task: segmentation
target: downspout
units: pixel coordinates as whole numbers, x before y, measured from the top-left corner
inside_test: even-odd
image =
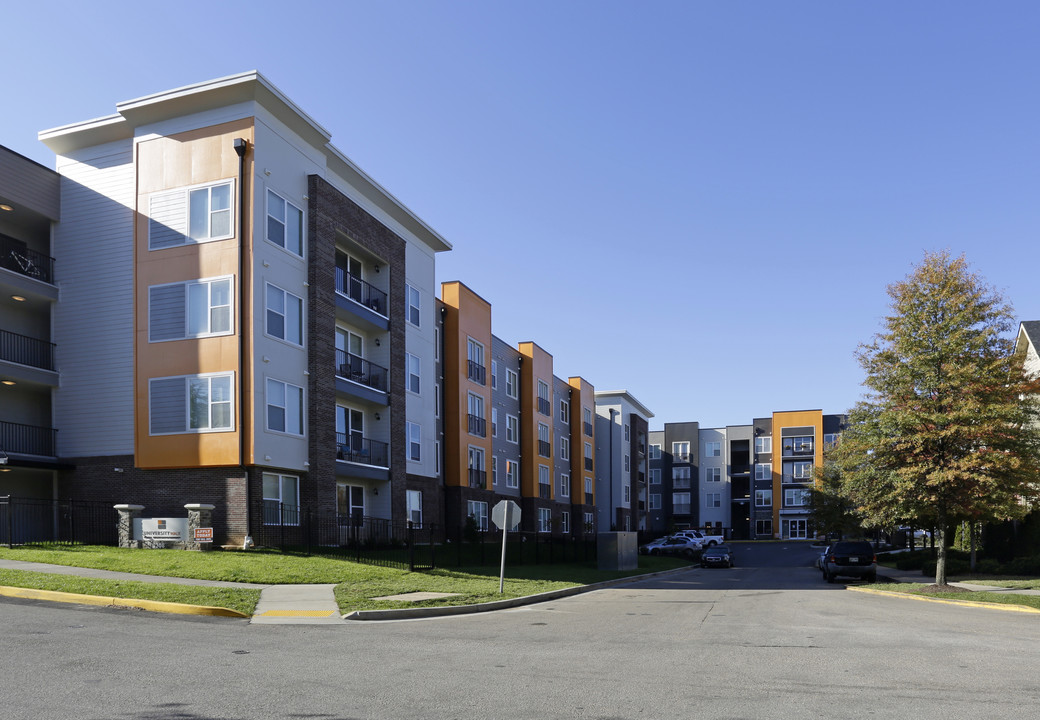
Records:
[[[619,412],[612,408],[609,411],[609,441],[608,445],[609,461],[608,465],[609,469],[609,491],[611,522],[611,531],[617,531],[617,509],[614,504],[614,478],[613,469],[614,465],[613,448],[614,422],[614,417]]]
[[[245,493],[245,521],[246,535],[243,545],[244,549],[252,546],[250,513],[251,507],[251,498],[249,477],[245,462],[246,458],[245,408],[244,397],[244,366],[246,355],[245,311],[247,296],[245,282],[245,246],[246,242],[245,229],[246,207],[245,176],[245,156],[249,147],[249,141],[243,138],[235,138],[233,142],[234,149],[239,159],[239,169],[238,196],[239,200],[238,217],[239,250],[238,265],[238,289],[239,293],[238,328],[239,337],[238,350],[238,369],[237,406],[239,433],[239,465],[243,477]]]

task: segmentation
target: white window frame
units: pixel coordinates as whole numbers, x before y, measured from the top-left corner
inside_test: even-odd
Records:
[[[485,532],[488,530],[488,503],[484,501],[479,501],[469,500],[467,503],[467,517],[473,517],[476,522],[478,530]]]
[[[707,467],[705,470],[705,482],[721,482],[721,467]]]
[[[628,453],[624,454],[623,467],[623,472],[627,473],[630,472],[630,457]]]
[[[182,379],[185,396],[185,412],[183,429],[169,432],[153,432],[150,426],[149,435],[153,436],[223,432],[233,432],[235,428],[235,378],[234,373],[219,372],[193,375],[172,376],[149,378],[149,424],[151,424],[151,409],[152,395],[151,386],[153,382],[165,380]],[[211,399],[207,401],[207,417],[208,425],[204,427],[192,427],[192,393],[191,389],[193,381],[207,380],[207,396],[212,398],[212,380],[226,378],[228,382],[228,399],[214,403]],[[212,427],[213,409],[214,404],[226,405],[228,409],[228,422],[227,426]]]
[[[265,292],[264,296],[265,308],[265,335],[285,342],[296,347],[302,347],[304,343],[304,330],[306,322],[304,309],[305,305],[304,299],[272,283],[265,283]],[[297,327],[299,338],[297,339],[287,337],[289,329],[289,297],[299,302],[299,321]],[[282,318],[283,334],[279,335],[271,330],[270,317],[272,313]],[[270,294],[272,290],[282,294],[282,310],[272,309],[270,305]]]
[[[542,464],[538,464],[538,479],[539,485],[545,485],[551,487],[551,475],[549,466]]]
[[[706,493],[705,498],[705,507],[709,509],[716,509],[721,508],[721,493]]]
[[[304,257],[306,242],[306,224],[304,210],[273,190],[268,188],[267,193],[265,238],[268,242],[295,257],[300,259]],[[298,235],[299,251],[289,247],[289,208],[298,213],[298,224],[297,231]],[[283,228],[283,241],[279,243],[271,237],[272,222],[281,224]],[[272,197],[283,205],[282,210],[283,217],[280,219],[272,215]]]
[[[491,459],[492,486],[496,486],[498,484],[497,463],[497,456],[492,454]]]
[[[631,503],[631,490],[629,485],[625,484],[623,487],[623,502],[627,504]]]
[[[564,424],[569,425],[569,419],[570,405],[569,401],[561,399],[560,402],[560,422]]]
[[[299,476],[265,472],[262,475],[262,493],[264,501],[273,501],[281,504],[282,515],[278,523],[268,521],[265,507],[262,520],[264,525],[288,525],[295,526],[299,524],[300,511],[301,505],[299,493]],[[291,481],[295,486],[295,505],[286,505],[283,499],[286,495],[285,488],[287,481]],[[278,497],[269,496],[268,487],[268,480],[277,483],[278,491]],[[284,512],[289,508],[293,509],[288,513]],[[290,520],[286,521],[287,514]]]
[[[569,498],[570,496],[570,475],[562,472],[560,475],[560,497]]]
[[[590,495],[593,494],[593,478],[590,476],[585,476],[585,480],[584,484],[585,490],[586,495]]]
[[[649,485],[658,485],[662,483],[662,474],[661,469],[657,468],[651,468],[649,471]]]
[[[417,356],[410,353],[406,353],[406,388],[408,392],[417,395],[421,395],[421,359]],[[414,389],[413,386],[413,377],[414,379]]]
[[[516,371],[506,368],[505,372],[506,376],[506,392],[507,396],[514,399],[518,399],[518,375]]]
[[[827,433],[823,435],[824,446],[824,450],[828,450],[833,448],[838,442],[840,437],[840,433]]]
[[[755,480],[760,481],[767,481],[772,479],[772,463],[757,463],[755,466]]]
[[[414,462],[421,462],[422,455],[421,446],[421,425],[418,423],[406,421],[406,434],[408,445],[408,460]]]
[[[551,508],[538,508],[538,533],[547,533],[551,532]]]
[[[681,462],[688,462],[690,458],[690,441],[674,441],[672,444],[672,452],[673,460],[677,460]]]
[[[570,460],[570,442],[569,438],[561,436],[560,439],[560,460]]]
[[[649,446],[649,459],[652,460],[660,459],[662,446],[659,444],[655,444],[651,443]]]
[[[406,321],[415,327],[421,327],[421,292],[410,284],[406,284]]]
[[[813,475],[813,469],[814,465],[812,461],[793,461],[791,470],[792,472],[791,476],[794,481],[807,481],[812,479]]]
[[[506,459],[505,478],[505,483],[507,488],[517,488],[519,485],[519,463],[516,461]]]
[[[153,319],[151,313],[152,289],[175,286],[184,286],[184,301],[182,334],[178,336],[152,340],[149,336],[149,343],[168,342],[178,340],[233,335],[235,331],[235,277],[231,275],[218,276],[182,282],[157,284],[149,287],[149,320]],[[210,329],[204,332],[191,333],[190,328],[192,313],[192,287],[206,286],[206,307],[207,324]],[[213,305],[213,285],[224,282],[228,283],[227,295],[228,304]],[[212,331],[215,311],[227,307],[227,330]]]
[[[755,507],[772,507],[772,495],[773,491],[770,489],[761,489],[759,490],[755,490]]]
[[[496,407],[492,407],[491,414],[491,437],[497,437],[497,431],[498,415]]]
[[[809,491],[803,488],[786,488],[784,491],[784,508],[801,508],[810,506],[810,495]]]
[[[304,388],[275,378],[265,377],[265,429],[270,432],[300,437],[305,435],[306,424],[305,415],[306,402]],[[284,428],[271,427],[271,408],[280,409],[282,413]],[[282,396],[281,400],[282,404],[278,404],[276,393],[280,392]],[[298,399],[298,408],[290,399],[294,397]],[[294,429],[299,427],[299,433]],[[293,420],[298,420],[298,425]]]
[[[630,425],[626,423],[624,426],[624,433],[623,437],[625,442],[630,442]]]
[[[772,437],[770,436],[755,437],[755,454],[771,454],[771,443]]]
[[[414,528],[422,528],[422,492],[418,490],[406,490],[406,516],[407,520],[412,522]],[[414,513],[418,513],[417,519]]]
[[[506,414],[506,441],[513,444],[519,444],[519,421],[517,416]]]
[[[570,533],[570,511],[563,511],[561,514],[561,532],[566,534]]]
[[[661,494],[657,493],[650,493],[648,496],[648,510],[661,510]]]
[[[704,453],[705,457],[721,457],[721,441],[706,441],[704,447]]]
[[[497,389],[497,361],[492,358],[490,371],[491,375],[491,389]]]

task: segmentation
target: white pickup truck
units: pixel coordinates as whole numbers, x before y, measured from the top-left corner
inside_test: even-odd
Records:
[[[720,535],[706,535],[699,531],[690,529],[692,530],[684,530],[678,533],[695,541],[702,547],[711,547],[725,542],[724,536]]]

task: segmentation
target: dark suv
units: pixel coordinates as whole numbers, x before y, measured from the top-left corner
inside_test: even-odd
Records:
[[[864,579],[869,582],[876,582],[877,574],[876,554],[873,547],[869,541],[838,541],[831,546],[823,559],[822,573],[827,582],[833,583],[838,576],[844,576]]]

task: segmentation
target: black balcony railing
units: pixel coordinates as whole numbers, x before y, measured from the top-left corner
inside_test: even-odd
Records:
[[[593,427],[591,423],[585,422],[583,425],[584,434],[591,437],[593,434]]]
[[[48,342],[6,331],[0,329],[0,360],[11,362],[48,370],[54,370],[54,345]]]
[[[547,457],[551,457],[551,443],[546,441],[538,440],[538,452],[539,456],[549,458]]]
[[[584,457],[584,469],[589,471],[593,470],[593,458],[589,457]]]
[[[537,410],[540,414],[547,415],[547,416],[551,414],[551,406],[550,402],[547,398],[539,397],[537,399]]]
[[[486,471],[481,469],[469,468],[468,471],[468,475],[469,487],[473,488],[486,489]]]
[[[338,376],[358,383],[379,391],[386,392],[388,388],[388,369],[345,351],[336,349],[336,371]]]
[[[551,499],[551,485],[547,483],[539,483],[539,499]]]
[[[481,385],[486,385],[486,368],[482,365],[472,360],[467,360],[467,378]]]
[[[389,467],[388,460],[388,444],[383,442],[365,438],[359,435],[348,435],[344,433],[336,433],[337,452],[336,456],[337,460],[384,467]]]
[[[691,504],[673,504],[673,514],[678,515],[686,515],[690,514],[691,510]]]
[[[486,419],[472,414],[468,414],[468,433],[481,437],[486,437]]]
[[[4,235],[0,235],[0,267],[30,277],[53,284],[54,280],[54,259],[41,253],[28,249],[26,244],[14,238]]]
[[[52,428],[33,426],[9,422],[0,421],[0,449],[7,453],[15,453],[51,457],[56,456],[56,430]]]
[[[359,278],[349,274],[342,267],[336,267],[336,288],[337,292],[381,315],[387,316],[387,294]]]

